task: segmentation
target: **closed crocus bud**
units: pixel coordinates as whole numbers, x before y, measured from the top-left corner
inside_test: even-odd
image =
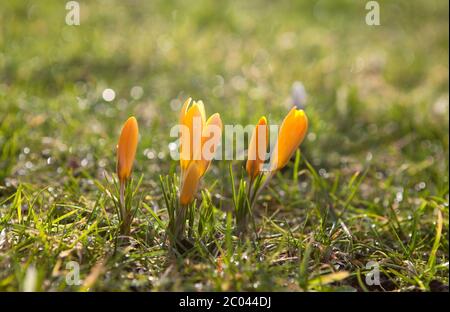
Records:
[[[182,181],[181,189],[180,194],[180,205],[187,205],[192,202],[197,191],[201,176],[200,168],[196,162],[191,162],[188,167]]]
[[[119,140],[117,148],[117,174],[121,183],[125,181],[129,178],[131,174],[136,152],[138,140],[138,123],[134,117],[130,117],[125,123],[122,129]]]
[[[265,154],[267,149],[269,134],[266,117],[262,116],[259,120],[252,134],[248,149],[248,157],[246,165],[246,170],[251,179],[255,178],[261,171],[264,162]]]
[[[279,170],[286,165],[305,137],[308,127],[308,120],[304,111],[296,108],[298,107],[293,107],[283,121],[279,129],[277,142],[275,146],[274,153],[271,164],[271,171]]]

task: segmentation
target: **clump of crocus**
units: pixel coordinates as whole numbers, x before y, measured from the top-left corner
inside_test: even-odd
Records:
[[[281,170],[287,164],[302,142],[308,130],[308,120],[304,111],[294,106],[285,117],[280,126],[278,133],[278,138],[271,156],[270,165],[264,183],[259,190],[255,190],[255,193],[252,199],[256,199],[259,191],[267,184],[277,171]]]
[[[173,243],[178,244],[185,238],[186,224],[192,225],[195,217],[193,203],[198,190],[201,179],[208,169],[216,151],[221,139],[222,129],[222,122],[219,114],[215,113],[206,119],[205,109],[202,101],[192,101],[190,97],[182,107],[179,120],[180,132],[180,169],[181,167],[179,197],[175,205],[174,194],[169,190],[173,189],[169,180],[162,180],[162,184],[169,215],[169,233]]]
[[[264,164],[266,152],[268,144],[268,129],[266,117],[261,117],[253,132],[248,149],[248,158],[246,166],[246,170],[249,177],[248,190],[245,190],[245,181],[241,180],[238,191],[234,191],[234,180],[233,183],[234,202],[238,232],[245,233],[248,227],[248,218],[252,213],[252,209],[260,192],[268,183],[277,171],[283,168],[289,161],[302,142],[306,134],[308,127],[308,120],[304,111],[293,107],[284,119],[279,129],[278,136],[268,169],[264,171]]]
[[[131,197],[133,192],[127,189],[129,188],[131,175],[137,147],[139,134],[137,121],[134,117],[130,117],[125,123],[121,131],[117,148],[117,164],[116,169],[119,182],[119,206],[120,204],[119,214],[121,222],[121,233],[125,235],[129,234],[131,224],[133,215],[131,211]],[[129,193],[129,197],[125,195]]]

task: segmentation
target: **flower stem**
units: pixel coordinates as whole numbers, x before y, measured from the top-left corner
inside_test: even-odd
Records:
[[[125,183],[124,181],[120,181],[120,186],[119,193],[120,199],[119,197],[122,214],[122,222],[126,217],[125,199]]]
[[[260,193],[265,187],[267,185],[274,175],[276,171],[270,171],[270,172],[267,176],[264,182],[261,186],[256,189],[255,188],[252,195],[251,193],[250,202],[250,209],[252,210],[256,201],[256,200]]]

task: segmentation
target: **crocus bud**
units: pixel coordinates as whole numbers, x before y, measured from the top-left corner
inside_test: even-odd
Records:
[[[193,199],[197,191],[201,176],[200,168],[196,162],[191,162],[188,167],[182,181],[181,189],[180,194],[180,205],[188,205]]]
[[[252,134],[248,149],[248,157],[246,165],[246,170],[251,179],[255,178],[262,170],[262,168],[268,144],[269,134],[267,123],[267,119],[263,115],[259,120]]]
[[[305,137],[308,127],[308,120],[304,110],[299,110],[294,106],[289,112],[283,121],[279,129],[277,142],[275,146],[274,153],[271,164],[271,171],[279,170],[286,165]]]
[[[117,148],[117,174],[119,178],[119,181],[123,183],[125,181],[129,178],[131,174],[136,152],[138,140],[138,125],[136,120],[134,117],[130,117],[125,123],[121,131],[121,132]]]

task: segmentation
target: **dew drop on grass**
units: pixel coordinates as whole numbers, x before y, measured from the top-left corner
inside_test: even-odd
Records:
[[[133,88],[132,86],[130,93],[131,97],[135,100],[139,100],[143,95],[144,92],[142,87],[140,86],[134,86]]]
[[[175,151],[177,148],[177,144],[174,142],[172,142],[168,144],[168,147],[170,151]]]
[[[400,191],[396,193],[396,199],[395,197],[396,202],[398,202],[399,203],[403,201],[403,191]]]
[[[0,233],[0,250],[6,242],[6,229],[3,229]]]
[[[196,290],[201,291],[202,289],[203,288],[201,283],[196,283],[194,286]]]
[[[153,151],[149,149],[145,149],[144,151],[144,155],[149,159],[154,159],[155,157],[155,153]]]
[[[82,167],[86,167],[88,164],[89,163],[87,158],[83,158],[85,159],[82,159],[81,163],[80,163]]]
[[[312,132],[308,134],[307,137],[308,141],[312,142],[316,141],[317,135],[313,132]]]
[[[320,168],[322,169],[319,169],[319,175],[324,178],[328,178],[328,174],[326,170],[324,168]]]
[[[415,187],[415,189],[416,191],[420,191],[426,188],[426,183],[422,181],[423,182],[418,183]]]
[[[110,102],[114,100],[116,95],[114,90],[109,88],[108,88],[103,91],[102,96],[105,101]]]

